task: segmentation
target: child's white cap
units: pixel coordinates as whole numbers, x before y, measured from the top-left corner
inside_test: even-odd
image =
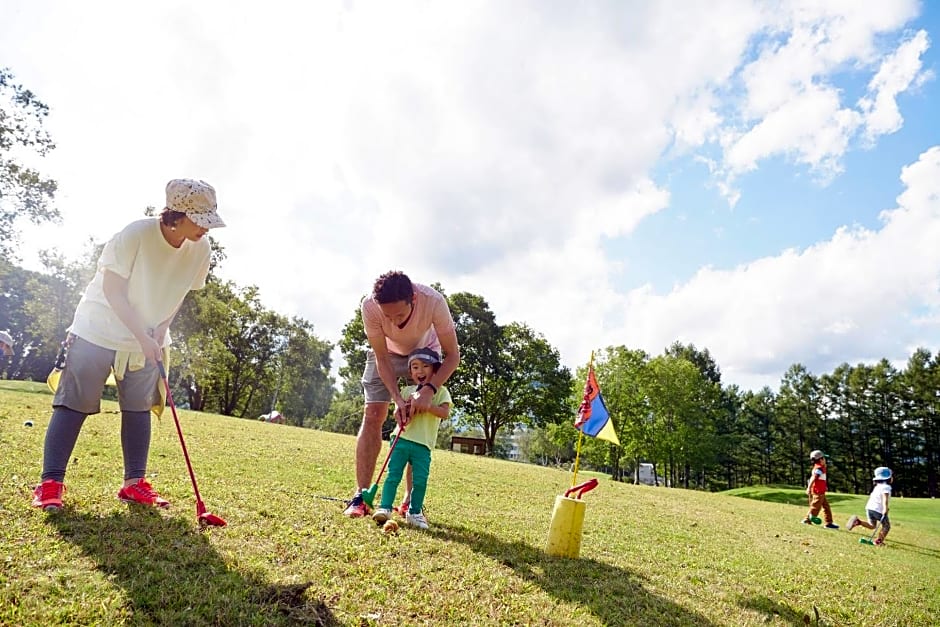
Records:
[[[889,468],[885,467],[879,467],[875,469],[874,474],[873,481],[884,481],[889,480],[892,476],[892,472]]]

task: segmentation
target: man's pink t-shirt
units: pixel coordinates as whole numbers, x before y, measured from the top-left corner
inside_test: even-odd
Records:
[[[372,344],[380,344],[384,337],[389,352],[406,356],[414,349],[428,347],[440,353],[441,349],[438,333],[453,331],[455,327],[454,322],[445,298],[439,292],[427,286],[414,283],[413,287],[415,296],[414,310],[405,327],[401,329],[386,317],[371,296],[364,299],[361,306],[362,318],[366,334]]]

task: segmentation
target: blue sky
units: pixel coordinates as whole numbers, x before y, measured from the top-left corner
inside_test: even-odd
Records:
[[[51,247],[75,257],[89,239],[100,242],[162,198],[166,179],[200,177],[216,186],[227,227],[216,234],[229,255],[221,273],[241,285],[258,285],[269,308],[311,320],[320,336],[334,342],[376,276],[394,267],[416,280],[485,296],[500,322],[523,321],[548,338],[571,368],[585,363],[594,349],[620,344],[657,354],[676,339],[711,351],[728,382],[746,388],[777,387],[784,370],[797,361],[816,373],[884,357],[901,366],[917,346],[940,351],[940,94],[938,90],[940,9],[919,1],[638,2],[320,2],[316,3],[166,2],[154,7],[109,1],[81,7],[65,1],[1,2],[0,61],[53,108],[47,124],[59,147],[35,165],[60,182],[61,225],[24,226],[23,263],[38,268],[37,250]]]
[[[815,178],[810,168],[797,165],[783,155],[769,160],[740,180],[741,199],[732,209],[716,188],[709,186],[709,169],[693,157],[663,158],[652,174],[657,183],[669,188],[672,198],[668,209],[643,222],[624,243],[647,270],[634,281],[649,281],[660,291],[687,279],[698,267],[708,264],[725,267],[744,263],[771,250],[806,247],[831,235],[839,226],[856,224],[868,228],[877,228],[880,211],[891,207],[903,187],[897,173],[916,155],[937,144],[940,137],[938,81],[931,79],[913,93],[902,94],[897,100],[905,119],[902,128],[879,139],[877,145],[869,148],[858,146],[841,157],[845,172],[824,183]],[[940,32],[940,13],[937,6],[921,4],[919,17],[893,36],[885,36],[887,47],[914,28],[924,28],[931,34]],[[863,94],[871,73],[852,69],[835,74],[830,80],[853,101]],[[940,57],[932,46],[921,58],[924,66],[936,72],[940,65]],[[680,241],[680,246],[663,246],[668,241]]]

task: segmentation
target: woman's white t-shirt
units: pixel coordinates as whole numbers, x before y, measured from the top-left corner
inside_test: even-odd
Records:
[[[104,271],[108,270],[128,280],[128,300],[147,328],[155,328],[170,318],[178,308],[189,291],[204,287],[208,273],[211,248],[206,237],[196,241],[185,240],[179,248],[172,247],[162,235],[159,218],[149,218],[133,222],[118,233],[106,244],[98,261],[95,277],[87,287],[77,307],[70,332],[101,347],[119,351],[140,351],[140,344],[113,311],[104,294],[103,285]],[[170,344],[168,332],[165,344]]]

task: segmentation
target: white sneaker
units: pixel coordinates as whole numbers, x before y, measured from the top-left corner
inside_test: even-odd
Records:
[[[406,523],[412,526],[422,529],[429,529],[429,524],[426,518],[423,513],[419,513],[415,514],[408,513],[406,517]]]
[[[390,509],[380,507],[373,513],[372,518],[377,524],[383,524],[390,519],[392,513]]]
[[[857,524],[858,526],[858,516],[854,515],[852,515],[849,519],[846,525],[847,529],[847,530],[851,531]]]

